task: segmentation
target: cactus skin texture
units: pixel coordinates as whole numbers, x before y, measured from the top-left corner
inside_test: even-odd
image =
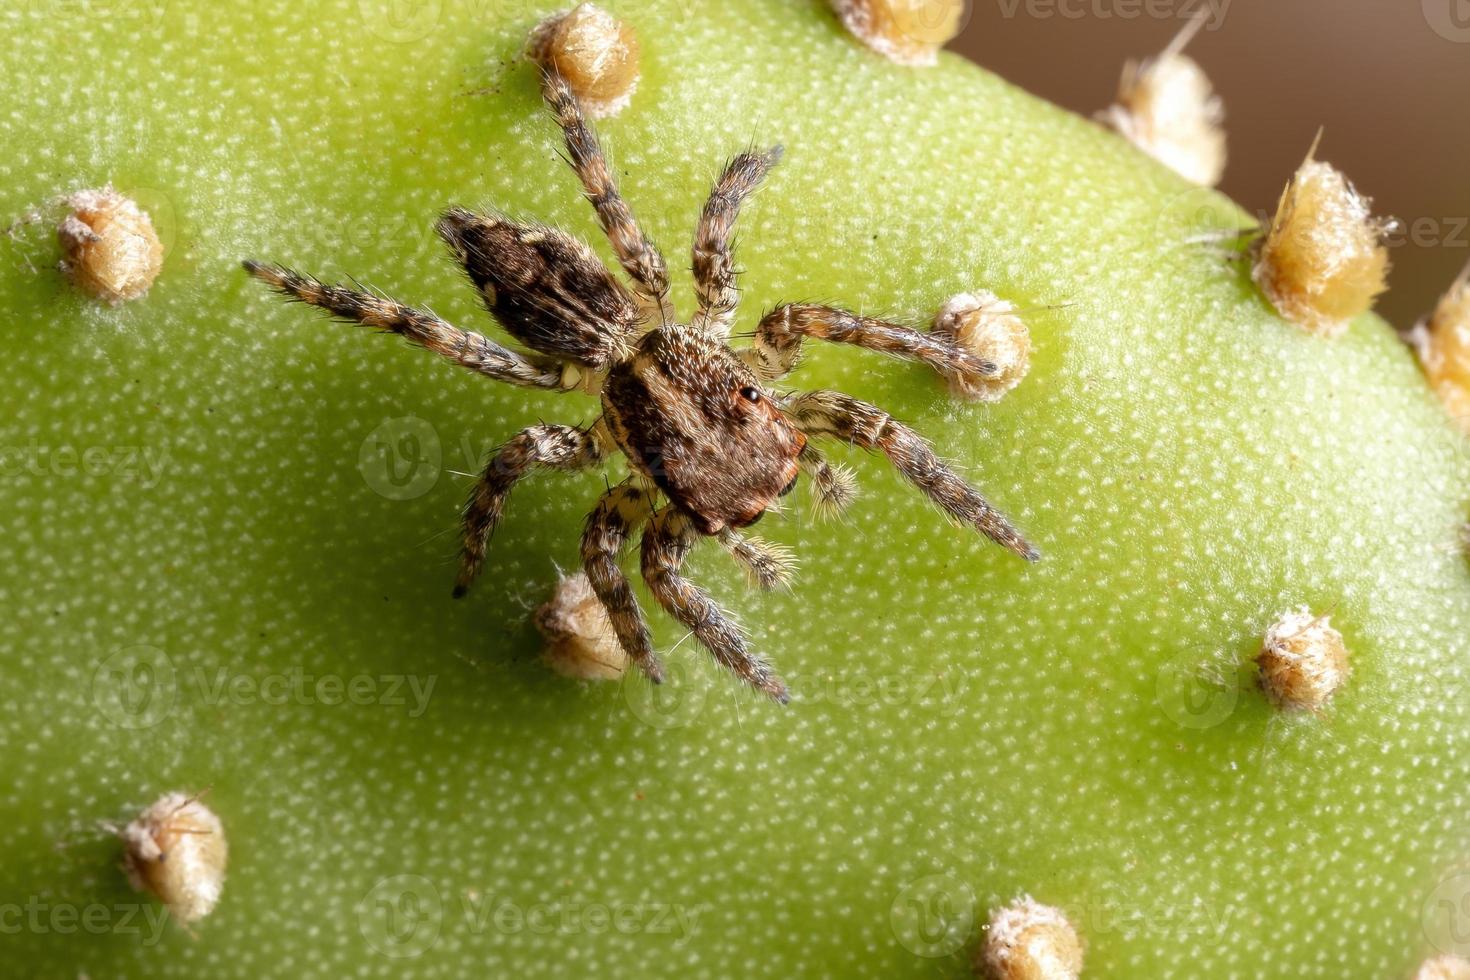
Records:
[[[948,54],[927,70],[892,65],[846,36],[824,4],[773,0],[607,3],[639,31],[643,77],[630,107],[601,125],[626,196],[669,257],[684,310],[689,235],[716,168],[746,144],[784,143],[786,159],[741,219],[742,321],[783,300],[818,299],[923,320],[952,294],[985,288],[1031,312],[1031,373],[996,405],[959,403],[925,370],[845,349],[812,349],[794,384],[837,387],[882,405],[929,436],[1047,555],[1032,567],[945,522],[878,461],[838,449],[863,486],[845,521],[813,521],[800,492],[759,530],[804,560],[792,591],[760,596],[713,547],[691,565],[792,683],[793,704],[778,709],[737,688],[690,642],[671,652],[669,684],[571,682],[540,664],[531,613],[575,559],[577,532],[602,478],[548,474],[517,490],[477,594],[450,602],[456,512],[481,454],[535,420],[591,421],[592,402],[496,386],[394,342],[281,303],[247,282],[237,260],[251,255],[369,284],[495,335],[431,230],[441,207],[494,205],[598,239],[519,51],[549,6],[265,1],[244,6],[23,4],[6,12],[0,95],[0,214],[17,216],[108,180],[150,211],[168,253],[147,297],[113,309],[76,294],[57,271],[53,227],[21,226],[0,241],[1,385],[0,736],[6,775],[0,806],[1,954],[9,968],[44,976],[963,976],[990,910],[1022,894],[1065,910],[1083,940],[1086,977],[1398,977],[1454,943],[1470,834],[1470,573],[1457,541],[1470,499],[1467,452],[1393,332],[1368,315],[1334,341],[1308,336],[1275,314],[1240,264],[1188,243],[1203,212],[1228,229],[1249,218],[1213,192],[1195,190],[1113,135]],[[231,839],[231,873],[219,905],[192,938],[127,887],[116,837],[96,828],[179,786],[205,788]],[[1353,656],[1351,678],[1323,712],[1280,716],[1257,689],[1250,661],[1280,610],[1329,611]],[[651,617],[665,652],[681,633]]]

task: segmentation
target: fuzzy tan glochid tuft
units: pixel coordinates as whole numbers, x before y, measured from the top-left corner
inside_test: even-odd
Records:
[[[975,974],[990,980],[1076,980],[1082,971],[1083,947],[1075,928],[1060,909],[1039,903],[1028,896],[1023,896],[1010,904],[993,911],[985,931],[985,938],[974,959]]]
[[[846,29],[871,49],[897,63],[915,66],[928,66],[936,63],[938,51],[959,33],[966,10],[965,0],[828,0]]]
[[[1029,371],[1031,346],[1029,330],[1013,304],[988,291],[957,294],[946,301],[935,316],[932,333],[995,365],[997,373],[985,376],[953,372],[945,375],[953,395],[970,400],[994,402],[1018,385]]]
[[[1429,383],[1460,428],[1470,435],[1470,264],[1465,269],[1441,299],[1432,315],[1410,334]]]
[[[75,285],[90,296],[112,305],[142,297],[158,276],[163,262],[163,247],[150,218],[134,201],[108,186],[98,190],[85,190],[72,195],[65,201],[70,211],[56,230],[62,252],[61,269]]]
[[[1275,216],[1254,249],[1253,278],[1282,316],[1310,333],[1333,338],[1344,333],[1353,319],[1369,310],[1377,296],[1385,290],[1389,261],[1383,237],[1396,226],[1395,222],[1373,216],[1369,200],[1358,193],[1342,173],[1329,164],[1315,159],[1315,145],[1282,194]]]
[[[1470,961],[1454,955],[1446,954],[1431,958],[1422,963],[1414,975],[1413,980],[1470,980]]]
[[[557,674],[572,678],[586,680],[613,680],[622,677],[629,664],[629,658],[617,638],[605,608],[596,595],[586,574],[580,571],[572,575],[561,577],[551,598],[536,610],[533,619],[545,642],[541,657]]]
[[[1349,657],[1342,635],[1330,625],[1329,616],[1315,616],[1305,608],[1281,616],[1268,630],[1256,659],[1261,687],[1271,702],[1281,709],[1295,711],[1316,710],[1324,707],[1346,680],[1350,671]]]
[[[228,846],[220,819],[198,797],[172,791],[160,798],[120,831],[125,848],[124,866],[134,887],[155,894],[183,924],[193,923],[208,915],[215,907],[221,895],[228,854]]]
[[[1204,24],[1203,16],[1188,24],[1167,48],[1156,57],[1126,63],[1115,103],[1098,116],[1141,150],[1195,184],[1214,187],[1223,175],[1227,157],[1223,102],[1198,63],[1181,52]]]
[[[566,79],[588,116],[597,118],[615,115],[629,104],[640,77],[640,47],[634,28],[592,3],[582,3],[571,10],[545,19],[533,31],[528,44],[528,55],[545,69],[556,72]]]

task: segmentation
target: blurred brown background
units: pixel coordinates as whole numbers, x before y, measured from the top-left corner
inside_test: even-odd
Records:
[[[1112,102],[1124,61],[1159,52],[1196,11],[1208,11],[1209,21],[1187,50],[1210,76],[1225,102],[1230,159],[1221,189],[1251,212],[1271,211],[1286,180],[1304,156],[1319,125],[1326,129],[1320,157],[1340,167],[1382,214],[1396,215],[1405,226],[1393,243],[1390,290],[1377,309],[1394,325],[1407,326],[1430,309],[1470,256],[1470,0],[1002,0],[971,0],[966,26],[950,47],[1020,86],[1072,110],[1088,115]]]

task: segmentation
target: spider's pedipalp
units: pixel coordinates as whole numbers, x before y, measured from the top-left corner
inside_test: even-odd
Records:
[[[819,517],[835,516],[848,508],[857,495],[857,484],[855,475],[848,466],[831,464],[813,444],[807,443],[798,457],[798,463],[802,471],[807,474],[813,484],[813,503]]]
[[[452,208],[443,213],[436,227],[482,296],[487,308],[511,335],[534,350],[602,371],[626,354],[645,317],[636,299],[609,271],[584,242],[555,228],[517,223],[498,215],[476,214],[461,208]]]
[[[797,562],[795,556],[789,549],[766,541],[762,538],[743,535],[731,529],[727,528],[718,534],[718,540],[727,551],[747,572],[754,584],[767,591],[771,591],[788,586],[796,570]]]
[[[570,426],[541,424],[523,430],[493,454],[465,504],[462,523],[463,533],[461,562],[453,592],[456,598],[463,596],[481,569],[488,541],[503,513],[505,502],[514,486],[536,466],[566,470],[574,470],[592,466],[602,459],[600,446],[590,433]]]
[[[954,520],[973,527],[1029,562],[1039,559],[1040,553],[978,492],[945,465],[922,437],[873,405],[835,391],[815,391],[795,396],[785,407],[798,426],[809,435],[836,438],[865,449],[882,451],[900,473]]]
[[[314,278],[280,267],[247,260],[242,264],[249,273],[292,299],[321,308],[344,320],[401,335],[414,344],[441,355],[456,363],[496,379],[521,386],[565,390],[561,365],[550,358],[534,358],[502,347],[480,334],[455,327],[434,315],[379,296],[343,287],[324,284]]]
[[[576,96],[565,79],[553,71],[544,71],[542,77],[543,96],[563,131],[570,164],[578,176],[621,265],[634,282],[637,290],[655,303],[666,321],[674,320],[674,312],[668,299],[669,281],[666,264],[662,255],[640,227],[627,203],[620,195],[597,136],[586,120]]]
[[[943,375],[972,375],[986,378],[997,373],[996,365],[931,334],[895,323],[828,306],[808,304],[784,304],[767,313],[758,324],[752,350],[755,370],[767,382],[787,375],[797,364],[803,340],[808,337],[846,344],[924,363]]]
[[[698,309],[692,323],[721,338],[727,337],[738,302],[737,276],[732,249],[732,231],[745,198],[753,192],[784,152],[782,147],[776,146],[764,152],[745,151],[731,159],[716,182],[703,209],[695,234],[692,250],[692,265]]]
[[[652,502],[648,491],[626,482],[606,491],[587,520],[581,544],[582,564],[594,591],[606,610],[615,633],[624,650],[655,684],[663,681],[663,668],[653,649],[651,635],[628,580],[617,561],[631,534],[648,519],[652,509]]]
[[[684,562],[698,535],[687,515],[672,506],[661,510],[650,520],[642,539],[641,571],[646,583],[665,610],[688,629],[719,663],[779,703],[788,703],[790,693],[766,661],[749,652],[740,630],[707,593],[684,578],[681,573]]]

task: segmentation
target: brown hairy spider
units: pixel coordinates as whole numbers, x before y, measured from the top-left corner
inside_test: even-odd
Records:
[[[459,259],[495,319],[534,354],[515,351],[391,299],[327,284],[280,267],[246,261],[245,269],[290,298],[320,307],[345,320],[392,332],[472,370],[512,384],[562,391],[583,390],[600,396],[602,416],[587,428],[547,424],[529,426],[493,454],[464,509],[462,559],[453,594],[463,596],[482,566],[487,544],[515,484],[535,468],[582,470],[623,452],[633,475],[604,494],[587,520],[581,544],[581,563],[627,654],[654,683],[663,679],[651,636],[618,558],[641,527],[641,574],[658,602],[724,666],[780,703],[789,700],[786,687],[711,597],[680,574],[689,551],[701,536],[715,537],[764,589],[782,585],[791,568],[785,551],[740,534],[808,472],[819,505],[838,510],[852,499],[854,486],[846,470],[830,465],[808,439],[823,436],[879,452],[953,520],[968,524],[1029,561],[1040,555],[978,492],[943,464],[921,437],[876,407],[833,390],[778,394],[767,387],[794,369],[804,337],[840,342],[919,361],[948,376],[990,376],[995,366],[939,338],[907,327],[825,306],[785,303],[762,317],[749,350],[734,351],[727,342],[738,298],[730,238],[741,205],[781,156],[781,149],[742,152],[729,161],[707,200],[695,233],[692,260],[698,310],[687,326],[674,317],[665,262],[619,194],[599,143],[564,79],[546,73],[542,92],[564,134],[568,157],[632,286],[631,292],[600,262],[587,244],[557,229],[454,208],[442,215],[436,229]]]

